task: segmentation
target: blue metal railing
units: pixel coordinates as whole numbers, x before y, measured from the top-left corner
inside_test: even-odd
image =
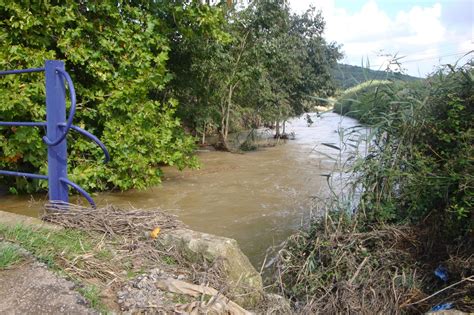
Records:
[[[83,189],[75,183],[69,180],[67,176],[67,145],[66,136],[71,129],[87,137],[96,143],[103,150],[105,157],[105,164],[110,160],[110,156],[104,144],[95,136],[80,127],[73,125],[73,121],[76,110],[76,96],[74,86],[71,78],[64,68],[64,62],[55,60],[46,60],[44,68],[36,68],[16,70],[0,71],[0,76],[16,74],[40,72],[45,72],[46,90],[46,122],[0,122],[0,126],[21,126],[46,127],[46,136],[42,137],[48,148],[48,175],[43,175],[4,170],[0,170],[0,175],[34,178],[35,179],[48,180],[49,194],[49,200],[53,202],[68,202],[69,186],[73,187],[83,195],[94,208],[95,203],[89,194]],[[71,104],[69,114],[66,120],[66,91],[64,81],[67,82]]]

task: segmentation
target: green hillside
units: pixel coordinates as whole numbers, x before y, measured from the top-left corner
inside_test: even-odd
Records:
[[[338,64],[335,69],[332,70],[332,74],[339,88],[346,89],[354,86],[366,81],[371,80],[396,80],[409,81],[420,80],[420,78],[415,77],[398,73],[388,73],[384,71],[377,70],[373,70],[366,68],[351,65],[343,64]]]

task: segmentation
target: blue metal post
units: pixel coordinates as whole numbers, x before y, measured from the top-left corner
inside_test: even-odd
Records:
[[[61,129],[60,124],[64,124],[66,120],[66,97],[64,79],[56,69],[64,69],[64,62],[53,60],[47,60],[45,64],[46,93],[47,121],[47,138],[53,141],[61,136],[64,131]],[[49,199],[52,201],[61,201],[68,202],[68,188],[67,184],[61,181],[60,178],[67,178],[67,148],[66,137],[61,142],[53,146],[48,146],[48,167],[49,189]]]

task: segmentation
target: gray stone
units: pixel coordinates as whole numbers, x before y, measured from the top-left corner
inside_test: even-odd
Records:
[[[178,229],[171,232],[161,235],[160,240],[163,245],[168,246],[174,246],[183,253],[185,254],[186,258],[192,261],[201,257],[210,262],[214,262],[218,259],[222,259],[226,280],[229,285],[229,297],[242,307],[247,308],[253,308],[259,305],[263,297],[263,288],[261,275],[255,269],[251,264],[248,258],[243,254],[238,245],[236,240],[185,229]]]
[[[52,230],[59,230],[63,229],[61,226],[48,223],[43,221],[39,219],[17,214],[6,212],[0,210],[0,224],[13,227],[20,224],[26,226],[38,228],[42,228]]]

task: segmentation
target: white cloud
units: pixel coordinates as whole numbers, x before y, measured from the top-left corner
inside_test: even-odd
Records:
[[[430,8],[422,8],[418,6],[413,7],[409,12],[400,11],[397,15],[394,25],[397,29],[403,30],[404,35],[400,36],[397,40],[400,44],[410,46],[416,46],[435,45],[442,42],[446,36],[447,31],[441,22],[441,6],[439,3]]]
[[[407,70],[408,74],[424,76],[432,71],[437,64],[441,63],[454,62],[458,56],[438,57],[450,54],[466,51],[473,48],[470,30],[466,30],[466,34],[448,30],[447,26],[443,24],[441,18],[443,7],[440,3],[424,7],[415,5],[406,11],[399,11],[391,17],[375,0],[369,0],[356,12],[350,12],[346,9],[337,7],[334,0],[319,1],[301,0],[293,0],[289,1],[294,11],[301,12],[307,9],[309,5],[313,5],[322,10],[326,23],[326,30],[325,35],[328,41],[335,41],[343,45],[343,50],[345,54],[345,63],[361,65],[361,60],[369,59],[374,68],[384,69],[386,65],[384,61],[388,58],[379,56],[379,51],[405,56],[403,65]]]

